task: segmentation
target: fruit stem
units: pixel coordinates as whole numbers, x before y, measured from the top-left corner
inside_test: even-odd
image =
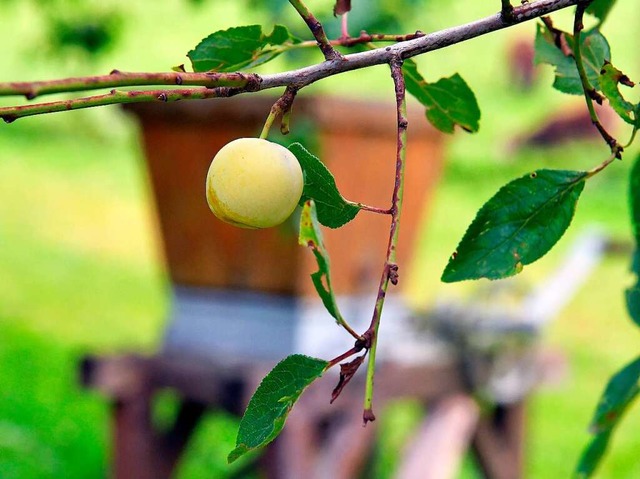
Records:
[[[281,131],[284,135],[289,133],[290,112],[298,90],[298,88],[288,85],[281,97],[274,103],[266,120],[260,135],[259,138],[263,139],[267,139],[270,129],[276,118],[280,115],[282,118],[282,124]]]
[[[265,122],[259,137],[261,139],[267,139],[270,129],[274,122],[278,113],[279,112],[274,112],[273,106]]]
[[[405,175],[407,131],[408,122],[407,117],[406,94],[405,83],[402,71],[402,58],[396,57],[390,64],[392,77],[394,81],[397,107],[397,147],[395,185],[392,197],[390,232],[386,258],[379,286],[378,293],[371,323],[368,329],[363,335],[366,341],[369,354],[365,390],[363,418],[364,424],[375,419],[373,412],[373,390],[377,344],[380,321],[389,282],[397,285],[398,277],[396,258],[396,253],[399,235],[400,216],[402,208]]]

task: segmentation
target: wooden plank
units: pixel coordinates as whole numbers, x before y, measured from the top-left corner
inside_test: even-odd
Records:
[[[522,479],[524,458],[525,404],[521,402],[516,404],[505,406],[497,406],[493,414],[482,417],[478,424],[473,440],[473,449],[475,453],[480,467],[488,479]]]
[[[428,416],[407,449],[395,479],[452,479],[456,477],[461,461],[469,445],[479,418],[479,408],[474,399],[468,395],[456,394],[445,398],[433,404],[429,409]]]

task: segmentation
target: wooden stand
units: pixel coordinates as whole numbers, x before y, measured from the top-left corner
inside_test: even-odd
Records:
[[[302,298],[315,296],[309,274],[317,269],[312,254],[297,245],[294,223],[266,230],[242,230],[222,223],[211,214],[206,203],[204,189],[205,176],[212,157],[225,144],[238,137],[256,136],[275,99],[254,96],[209,102],[188,102],[164,105],[140,104],[125,107],[141,120],[143,138],[169,275],[176,289],[189,299],[191,290],[238,290]],[[273,363],[252,357],[250,349],[238,351],[234,362],[215,358],[175,352],[190,352],[189,342],[151,357],[123,356],[87,359],[83,366],[83,383],[108,395],[113,401],[114,478],[119,479],[169,479],[194,427],[208,407],[241,414],[252,392]],[[398,477],[441,479],[448,478],[471,440],[488,478],[515,479],[521,475],[522,406],[507,406],[481,419],[462,370],[457,363],[402,365],[382,362],[376,376],[376,406],[381,409],[387,400],[409,396],[417,398],[429,409],[430,416],[408,452]],[[305,127],[313,134],[307,143],[335,175],[339,190],[350,200],[388,208],[393,188],[396,151],[396,107],[331,98],[300,98],[294,104],[293,129]],[[260,467],[269,479],[316,478],[355,479],[371,453],[376,424],[361,428],[362,377],[356,377],[331,408],[327,400],[336,378],[330,376],[311,385],[294,409],[285,431],[260,459]],[[386,248],[389,217],[363,212],[353,222],[338,230],[325,230],[325,242],[331,256],[333,285],[340,296],[375,292]],[[427,125],[422,107],[410,111],[403,223],[398,253],[401,275],[406,271],[428,198],[439,176],[442,164],[442,136]],[[183,402],[174,425],[168,431],[158,432],[152,425],[151,406],[154,395],[166,387],[178,392]],[[179,313],[181,324],[189,329],[190,313]],[[197,294],[187,310],[192,312],[199,306]],[[192,337],[201,333],[194,327]]]
[[[239,415],[265,371],[266,364],[247,364],[230,368],[215,368],[208,364],[156,357],[122,356],[109,358],[87,358],[84,365],[83,383],[100,391],[113,399],[114,459],[114,479],[166,479],[170,477],[192,431],[207,408],[217,408]],[[522,477],[525,401],[496,406],[490,413],[482,415],[468,388],[459,363],[442,363],[433,365],[405,366],[382,364],[376,375],[376,405],[381,409],[390,400],[411,397],[424,404],[428,416],[402,455],[396,479],[454,479],[465,452],[471,447],[486,478],[491,479],[517,479]],[[362,428],[362,377],[356,377],[333,406],[328,404],[328,394],[335,381],[335,377],[326,377],[312,384],[293,409],[283,433],[266,451],[257,465],[267,479],[327,478],[350,479],[360,477],[372,452],[377,430],[375,422]],[[163,433],[153,428],[151,415],[151,401],[154,394],[166,388],[178,391],[182,399],[180,411],[172,428]],[[541,381],[557,372],[563,361],[557,354],[539,355],[535,367]]]

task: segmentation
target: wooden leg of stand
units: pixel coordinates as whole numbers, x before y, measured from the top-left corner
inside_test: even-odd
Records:
[[[192,434],[206,410],[206,405],[196,401],[185,400],[181,405],[177,416],[171,429],[157,439],[160,444],[157,453],[160,457],[163,477],[170,477],[175,469],[184,450]]]
[[[395,479],[448,479],[456,477],[462,459],[469,445],[479,418],[479,409],[473,398],[461,394],[447,397],[436,402],[429,409],[427,417],[408,449]]]
[[[344,419],[334,425],[333,429],[324,441],[322,451],[315,465],[315,475],[310,476],[314,479],[330,478],[335,479],[352,479],[360,477],[370,456],[378,427],[375,423],[370,423],[364,428],[361,413],[361,406],[356,409],[344,411]]]
[[[114,429],[114,479],[166,479],[170,478],[190,437],[206,408],[202,403],[186,401],[182,404],[174,425],[170,430],[163,434],[155,430],[152,423],[152,393],[146,393],[119,401],[115,405],[114,416],[115,420]]]
[[[156,456],[155,443],[155,433],[151,424],[150,399],[150,394],[142,394],[117,401],[114,406],[114,442],[114,479],[165,479],[169,477],[161,474]]]
[[[522,402],[511,405],[496,407],[494,413],[480,420],[473,442],[474,450],[481,468],[488,479],[520,479],[523,475],[523,460],[525,417],[525,406]]]
[[[320,439],[318,423],[318,415],[305,407],[308,403],[303,400],[293,409],[287,421],[285,428],[275,441],[268,446],[260,461],[261,467],[268,479],[287,479],[312,478],[312,471],[320,449]]]

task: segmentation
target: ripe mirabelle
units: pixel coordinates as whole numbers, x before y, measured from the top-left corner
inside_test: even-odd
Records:
[[[303,172],[297,159],[289,150],[282,146],[264,139],[254,138],[240,138],[229,143],[219,150],[213,159],[207,174],[206,185],[206,194],[209,207],[218,218],[226,222],[242,228],[265,228],[277,225],[285,221],[293,212],[301,196],[303,188]]]

